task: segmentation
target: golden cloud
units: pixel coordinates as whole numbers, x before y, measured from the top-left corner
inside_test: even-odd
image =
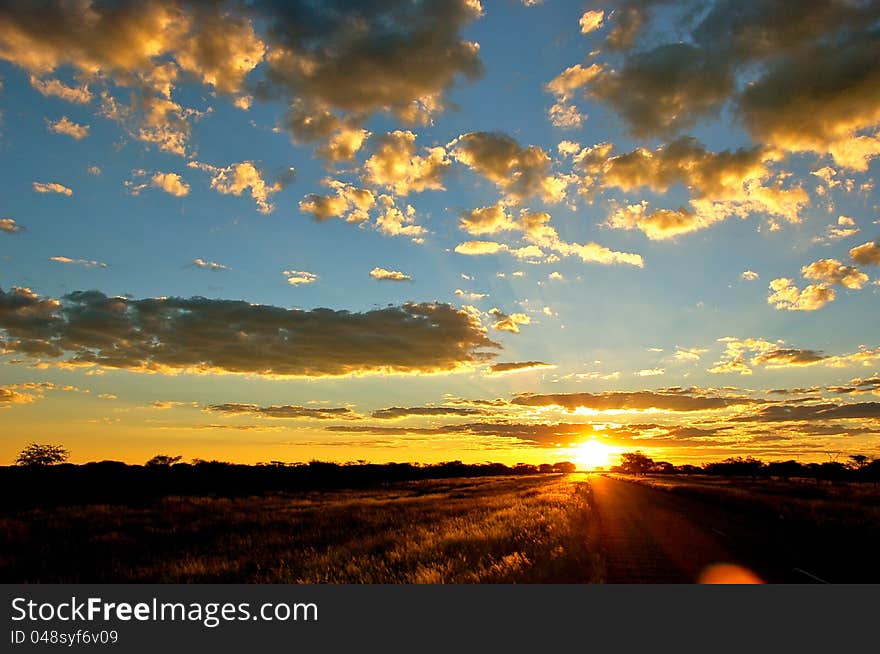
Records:
[[[335,191],[335,195],[326,195],[308,194],[299,204],[300,212],[310,213],[315,220],[322,221],[332,218],[341,218],[350,223],[358,223],[368,220],[369,216],[368,211],[375,205],[375,197],[372,191],[366,189],[362,189],[341,181],[327,178],[322,180],[322,184],[329,187]]]
[[[779,310],[798,311],[814,311],[820,309],[830,302],[834,301],[836,295],[833,289],[824,284],[809,284],[802,290],[795,286],[791,278],[778,278],[771,281],[769,287],[772,292],[767,298],[767,302]]]
[[[54,133],[66,135],[78,140],[84,139],[88,136],[90,128],[89,125],[81,125],[74,122],[65,116],[53,123],[48,121],[48,129]]]
[[[34,191],[41,194],[45,194],[52,193],[64,195],[69,197],[73,195],[73,190],[61,184],[54,182],[44,183],[35,181],[32,185]]]
[[[396,194],[403,196],[428,190],[443,190],[443,176],[450,163],[443,147],[424,148],[424,155],[417,154],[417,149],[415,144],[416,134],[407,130],[397,130],[375,138],[377,149],[364,163],[364,178],[366,182],[392,191]]]
[[[380,280],[395,281],[399,282],[404,281],[411,281],[412,277],[411,276],[399,271],[394,271],[379,267],[375,267],[370,272],[370,276],[375,279]]]
[[[880,265],[880,241],[867,242],[859,246],[852,248],[849,252],[851,258],[857,263],[864,265]]]

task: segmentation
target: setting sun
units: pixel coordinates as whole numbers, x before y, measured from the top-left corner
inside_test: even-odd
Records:
[[[586,469],[590,470],[607,467],[612,464],[612,457],[615,453],[615,448],[596,440],[591,440],[578,445],[573,448],[573,459],[580,469]]]

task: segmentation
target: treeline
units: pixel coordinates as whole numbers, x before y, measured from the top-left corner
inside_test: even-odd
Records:
[[[880,459],[872,459],[865,455],[850,455],[845,462],[833,461],[818,463],[803,463],[793,460],[767,462],[751,457],[736,457],[697,466],[689,464],[677,465],[662,461],[655,461],[641,452],[622,453],[620,465],[612,467],[610,471],[634,474],[699,474],[733,477],[770,478],[803,478],[834,481],[880,481]]]
[[[144,465],[132,465],[115,461],[90,462],[85,464],[23,465],[0,467],[0,508],[9,509],[84,504],[128,504],[146,502],[169,496],[235,497],[277,492],[295,492],[361,488],[391,483],[445,478],[564,473],[576,471],[575,465],[568,462],[541,465],[521,464],[510,466],[499,463],[467,464],[457,461],[428,464],[400,463],[374,464],[363,462],[341,464],[319,461],[304,463],[271,462],[254,465],[245,465],[216,461],[195,460],[192,464],[179,462],[179,458],[160,455]]]

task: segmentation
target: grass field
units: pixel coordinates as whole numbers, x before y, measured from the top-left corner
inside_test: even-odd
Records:
[[[601,582],[603,565],[594,542],[595,526],[584,474],[433,480],[394,484],[371,490],[284,494],[237,498],[171,497],[137,506],[97,505],[35,509],[8,514],[0,518],[0,580],[7,582],[78,583],[105,582],[394,583],[506,583]]]

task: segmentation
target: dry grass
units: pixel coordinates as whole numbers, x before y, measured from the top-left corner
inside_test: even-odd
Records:
[[[602,573],[589,501],[590,487],[582,475],[503,477],[412,482],[371,490],[237,498],[178,497],[143,506],[90,506],[28,511],[0,519],[0,579],[6,582],[134,582],[377,583],[548,583],[601,581]]]

